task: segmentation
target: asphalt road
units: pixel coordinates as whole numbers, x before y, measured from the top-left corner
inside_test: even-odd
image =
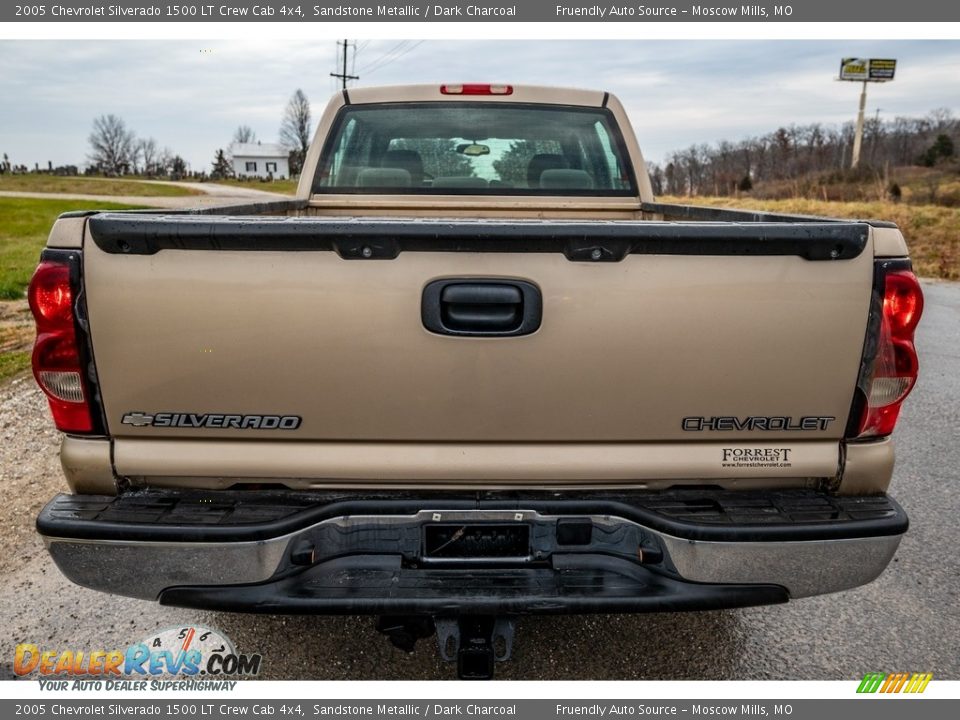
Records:
[[[918,339],[922,365],[921,379],[906,405],[897,432],[898,459],[893,493],[909,512],[912,525],[889,569],[874,583],[853,591],[771,607],[689,614],[528,618],[519,623],[513,661],[497,667],[500,679],[855,679],[870,671],[927,671],[942,679],[960,679],[960,560],[957,552],[960,505],[960,284],[925,282],[926,308]],[[0,389],[0,488],[10,500],[0,511],[7,540],[0,564],[0,611],[5,630],[0,646],[0,677],[10,677],[14,645],[19,642],[36,642],[48,648],[88,649],[122,647],[160,628],[198,622],[224,630],[242,652],[260,652],[264,656],[262,677],[273,679],[452,679],[454,669],[439,660],[433,641],[422,641],[410,656],[390,646],[374,629],[370,618],[279,617],[198,612],[160,607],[147,602],[111,597],[71,585],[56,571],[30,528],[39,505],[61,486],[56,459],[56,438],[45,418],[45,403],[28,378]],[[28,432],[26,443],[12,441]]]

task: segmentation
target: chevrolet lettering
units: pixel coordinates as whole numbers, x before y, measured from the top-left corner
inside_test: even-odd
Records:
[[[796,418],[785,416],[751,416],[742,418],[730,416],[698,417],[683,417],[682,425],[683,429],[689,432],[702,431],[779,431],[783,432],[796,431],[823,431],[837,418],[830,416],[804,416]]]

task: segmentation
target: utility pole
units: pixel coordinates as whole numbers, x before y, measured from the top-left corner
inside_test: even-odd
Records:
[[[860,95],[858,116],[857,117],[851,164],[851,169],[856,169],[859,164],[862,140],[864,124],[864,115],[866,100],[867,82],[865,79],[862,84],[862,90]]]
[[[341,42],[337,41],[338,49],[341,43],[343,47],[342,64],[342,72],[338,73],[329,73],[333,77],[341,78],[342,83],[342,89],[346,89],[348,79],[359,79],[359,76],[349,75],[347,72],[347,66],[348,60],[347,56],[349,43],[348,39],[345,39]]]
[[[876,152],[880,134],[879,115],[882,109],[878,106],[875,110],[874,124],[872,127],[872,138],[870,152],[870,163],[873,164],[875,159]]]
[[[856,169],[859,165],[862,144],[867,87],[868,82],[888,82],[894,79],[896,67],[896,60],[887,58],[873,58],[869,59],[855,58],[843,58],[841,62],[840,73],[837,79],[843,81],[858,81],[862,83],[851,161],[851,168]],[[880,113],[877,109],[877,121]]]

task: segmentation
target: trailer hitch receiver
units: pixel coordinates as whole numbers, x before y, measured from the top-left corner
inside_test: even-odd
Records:
[[[512,652],[515,624],[514,618],[475,615],[467,615],[456,618],[436,618],[434,622],[436,627],[439,650],[442,658],[449,662],[456,662],[458,677],[465,680],[485,680],[493,678],[495,662],[509,661]]]

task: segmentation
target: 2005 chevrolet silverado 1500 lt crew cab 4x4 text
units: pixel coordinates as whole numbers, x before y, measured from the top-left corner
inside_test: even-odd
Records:
[[[918,368],[913,338],[923,302],[902,235],[892,223],[789,216],[656,203],[633,131],[619,101],[605,92],[502,85],[447,85],[354,89],[335,95],[320,120],[295,200],[194,211],[67,213],[56,222],[28,293],[38,332],[32,365],[63,437],[60,457],[72,493],[56,496],[36,523],[59,569],[78,585],[178,606],[273,613],[367,613],[401,647],[436,629],[443,657],[458,660],[461,677],[485,677],[509,654],[514,618],[529,613],[635,612],[743,607],[838,591],[870,582],[885,569],[907,527],[906,514],[887,494],[894,462],[891,434]]]

